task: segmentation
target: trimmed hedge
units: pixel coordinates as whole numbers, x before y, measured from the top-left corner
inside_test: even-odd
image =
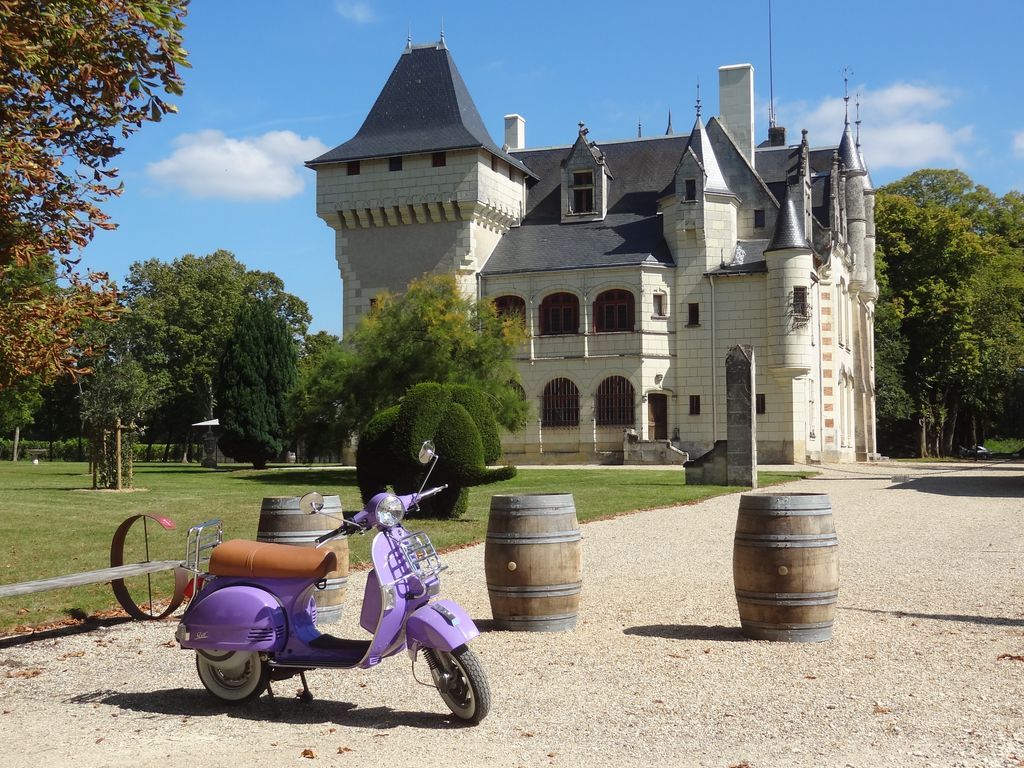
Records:
[[[364,503],[389,486],[402,495],[419,489],[426,471],[418,461],[419,450],[425,440],[433,440],[440,458],[431,477],[431,485],[448,484],[448,490],[422,503],[421,513],[429,517],[456,518],[465,513],[468,499],[467,487],[512,478],[516,472],[514,466],[491,470],[486,466],[500,457],[500,443],[496,422],[483,394],[469,387],[424,383],[410,388],[399,405],[383,410],[373,417],[361,434],[357,455],[357,479]]]

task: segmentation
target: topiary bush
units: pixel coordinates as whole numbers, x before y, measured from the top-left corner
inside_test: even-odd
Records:
[[[449,486],[444,492],[422,503],[421,512],[425,517],[456,518],[465,514],[469,487],[503,480],[516,476],[516,467],[487,468],[501,456],[497,424],[483,394],[466,385],[444,385],[430,382],[417,385],[408,390],[399,405],[384,410],[375,415],[361,433],[357,455],[357,480],[364,503],[389,486],[397,493],[404,494],[420,489],[426,470],[418,461],[418,453],[424,441],[433,440],[440,458],[431,476],[431,486],[445,484]]]

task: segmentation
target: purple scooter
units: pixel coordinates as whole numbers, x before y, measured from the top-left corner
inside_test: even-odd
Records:
[[[312,701],[304,672],[318,668],[369,668],[405,649],[412,660],[414,677],[416,660],[421,651],[441,698],[458,718],[477,724],[490,709],[490,690],[481,662],[465,644],[480,633],[464,609],[449,599],[436,599],[440,591],[439,573],[444,567],[426,533],[409,533],[400,522],[422,500],[443,491],[444,486],[402,496],[380,492],[357,514],[317,540],[318,545],[336,536],[377,529],[371,548],[373,569],[368,573],[359,624],[373,636],[366,640],[341,639],[317,630],[313,591],[337,565],[336,554],[328,549],[240,540],[223,541],[219,520],[205,523],[190,530],[185,565],[191,571],[194,596],[177,627],[176,638],[182,648],[195,649],[198,676],[210,694],[224,701],[238,703],[255,699],[265,690],[273,697],[271,682],[299,675],[303,685],[300,700]],[[313,514],[323,509],[323,496],[314,492],[301,497],[302,509]],[[419,458],[424,465],[437,459],[432,442],[425,442]],[[208,555],[208,566],[204,571],[201,564]]]

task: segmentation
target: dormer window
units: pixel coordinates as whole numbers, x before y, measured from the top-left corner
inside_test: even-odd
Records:
[[[594,201],[594,171],[586,170],[584,171],[573,171],[572,176],[572,213],[591,213],[595,212]]]

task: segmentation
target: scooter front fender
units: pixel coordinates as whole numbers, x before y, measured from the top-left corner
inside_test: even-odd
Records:
[[[414,655],[419,648],[425,647],[447,651],[451,651],[479,635],[479,630],[466,611],[452,600],[439,600],[420,607],[407,619],[406,634],[409,645],[410,653]]]
[[[201,592],[198,600],[193,601],[183,616],[179,625],[177,637],[183,648],[258,651],[273,651],[283,649],[286,640],[287,624],[284,609],[276,598],[267,591],[254,586],[236,584],[227,586],[205,594]]]

